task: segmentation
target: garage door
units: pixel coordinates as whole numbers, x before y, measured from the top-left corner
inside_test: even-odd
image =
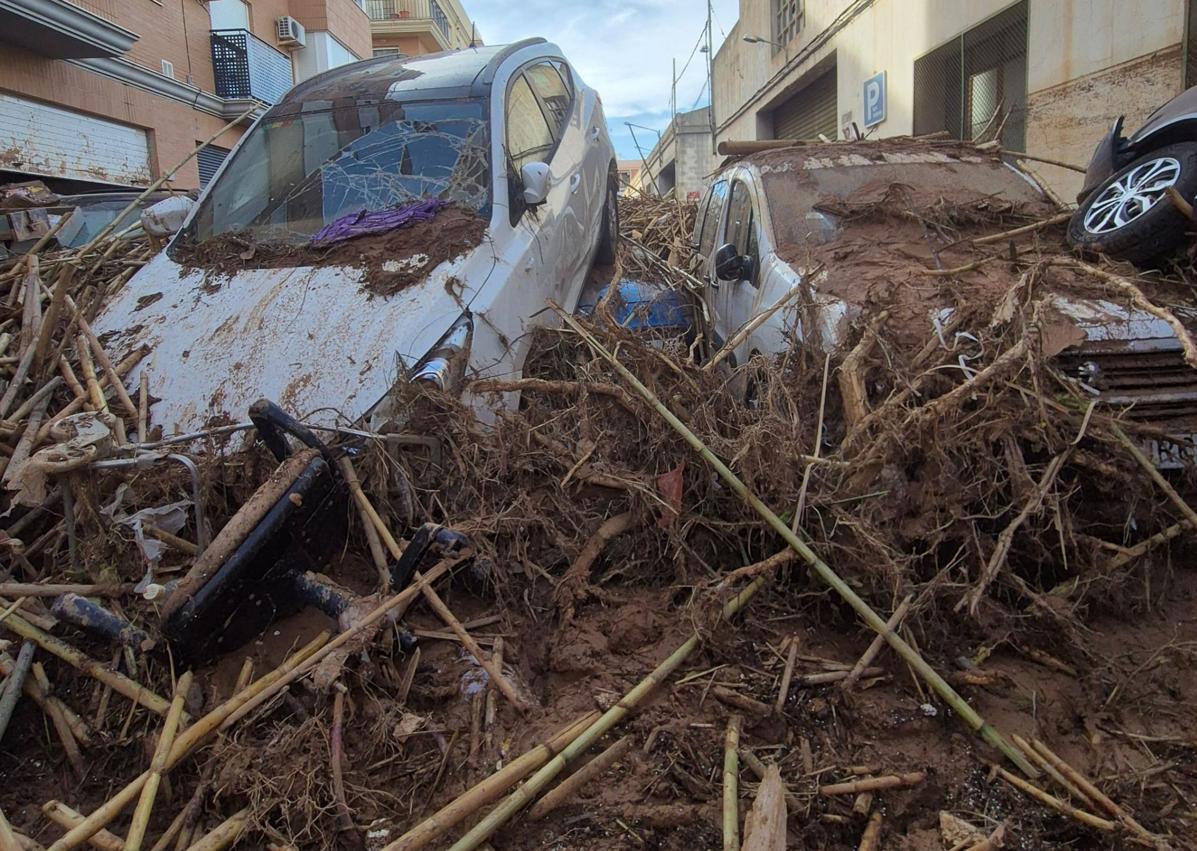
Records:
[[[0,93],[0,167],[34,174],[124,185],[144,185],[151,181],[148,138],[145,131],[75,112]]]
[[[774,137],[780,139],[817,139],[820,133],[833,140],[838,137],[838,124],[836,71],[833,67],[776,108],[773,113]]]

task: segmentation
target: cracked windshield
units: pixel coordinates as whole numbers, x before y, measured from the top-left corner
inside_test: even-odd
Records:
[[[390,213],[405,218],[419,214],[422,207],[454,203],[488,217],[489,209],[486,103],[476,100],[413,103],[383,102],[266,119],[249,137],[202,204],[193,222],[178,242],[191,245],[224,234],[259,243],[306,244],[320,242],[361,220],[364,214]]]

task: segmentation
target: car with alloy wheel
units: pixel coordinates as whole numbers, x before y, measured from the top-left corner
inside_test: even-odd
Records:
[[[613,261],[618,234],[617,171],[600,99],[555,45],[537,37],[505,46],[487,46],[416,57],[380,57],[333,69],[295,86],[244,135],[166,247],[109,300],[94,328],[117,350],[148,346],[151,353],[127,380],[136,388],[141,368],[169,378],[149,412],[168,434],[200,430],[215,419],[239,418],[259,398],[269,398],[310,425],[386,424],[395,385],[422,382],[463,396],[468,378],[519,376],[536,327],[555,321],[546,299],[574,309],[593,263]],[[466,399],[488,409],[492,396]]]
[[[1197,194],[1197,87],[1189,89],[1155,111],[1129,139],[1122,136],[1125,119],[1120,116],[1096,148],[1088,166],[1084,185],[1077,197],[1079,206],[1068,227],[1068,242],[1080,252],[1099,253],[1138,263],[1148,262],[1173,251],[1182,243],[1189,219],[1170,194],[1176,192],[1181,202],[1192,203]]]

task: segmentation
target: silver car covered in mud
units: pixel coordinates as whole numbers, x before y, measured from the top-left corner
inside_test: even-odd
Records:
[[[399,381],[424,380],[458,393],[465,377],[518,376],[527,352],[531,330],[554,317],[542,309],[550,297],[572,310],[594,259],[612,260],[618,231],[614,156],[598,94],[584,84],[557,47],[540,38],[413,58],[377,58],[328,71],[295,87],[244,136],[169,245],[121,290],[96,321],[96,330],[119,349],[148,344],[153,352],[142,362],[166,391],[150,412],[167,433],[196,430],[216,418],[239,417],[256,399],[266,396],[315,426],[383,419],[389,390]]]

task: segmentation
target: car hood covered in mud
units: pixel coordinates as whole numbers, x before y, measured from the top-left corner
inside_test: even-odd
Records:
[[[485,282],[496,262],[485,242],[474,250],[440,263],[418,281],[387,295],[376,295],[378,274],[386,275],[386,263],[379,269],[349,265],[304,266],[285,268],[247,268],[223,273],[181,266],[164,253],[160,253],[112,298],[93,326],[113,351],[122,352],[144,344],[152,349],[139,368],[149,370],[163,397],[153,405],[154,419],[167,433],[195,431],[220,422],[243,421],[249,405],[265,396],[314,425],[348,424],[364,416],[411,367],[430,351],[464,311],[476,290],[468,282]],[[137,373],[128,378],[129,386],[137,386]]]

